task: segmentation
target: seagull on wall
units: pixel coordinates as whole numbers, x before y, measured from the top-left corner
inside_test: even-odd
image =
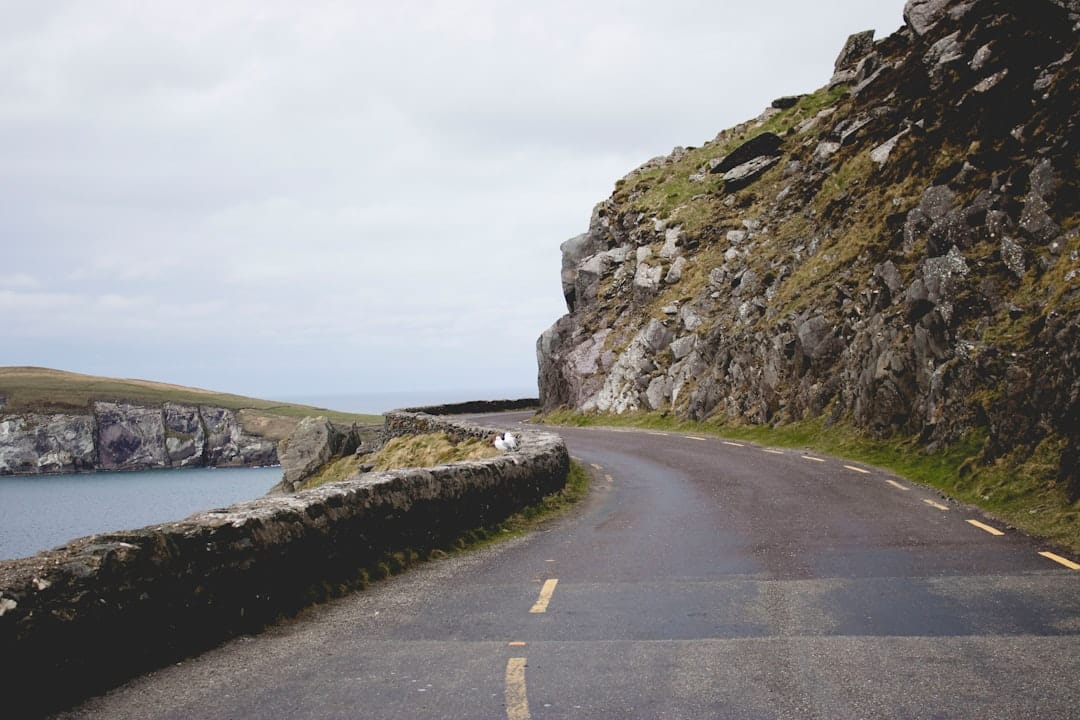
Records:
[[[496,435],[494,442],[494,446],[499,450],[505,452],[511,449],[507,444],[502,436]]]
[[[504,443],[509,450],[514,450],[518,449],[519,445],[516,437],[510,432],[506,432],[503,438]]]

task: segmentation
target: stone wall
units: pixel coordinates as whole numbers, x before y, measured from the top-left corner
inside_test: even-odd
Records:
[[[538,431],[523,431],[520,450],[494,458],[433,467],[366,474],[294,495],[268,497],[190,516],[187,520],[80,539],[60,548],[28,558],[0,563],[0,674],[5,686],[4,717],[19,717],[66,704],[137,674],[209,647],[233,635],[254,631],[339,589],[354,586],[365,568],[372,568],[392,550],[413,549],[422,553],[451,541],[465,530],[492,524],[564,486],[569,468],[568,452],[559,437]],[[398,412],[386,416],[388,434],[451,429],[460,436],[489,437],[498,429]]]

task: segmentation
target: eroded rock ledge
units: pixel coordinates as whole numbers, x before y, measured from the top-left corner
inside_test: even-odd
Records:
[[[235,411],[219,407],[170,403],[153,405],[113,402],[95,402],[89,414],[25,413],[0,416],[0,475],[58,473],[100,470],[138,470],[200,466],[260,466],[278,464],[277,448],[274,441],[244,431]]]
[[[78,539],[63,547],[25,559],[0,562],[0,674],[5,684],[5,717],[62,705],[139,673],[206,648],[237,634],[250,632],[337,589],[353,585],[364,568],[372,567],[390,552],[408,548],[422,553],[449,541],[465,530],[495,523],[565,485],[570,460],[563,440],[552,434],[527,430],[520,432],[521,450],[494,458],[426,468],[369,473],[298,494],[270,497],[196,514],[182,521]],[[386,414],[386,432],[391,435],[442,430],[462,436],[491,436],[497,429],[427,415],[398,412]]]

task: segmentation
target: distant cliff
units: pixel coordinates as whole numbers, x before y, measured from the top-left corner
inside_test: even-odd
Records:
[[[168,402],[157,405],[147,405],[116,402],[96,402],[88,414],[50,413],[0,414],[0,475],[72,472],[98,470],[135,470],[200,466],[259,466],[277,464],[276,441],[243,431],[235,411],[220,407],[187,405]]]
[[[612,196],[595,207],[588,232],[563,244],[562,286],[569,312],[538,340],[539,381],[543,406],[614,413],[649,411],[735,423],[787,423],[811,419],[848,424],[876,438],[908,437],[931,449],[972,437],[985,438],[980,463],[1035,459],[1074,501],[1080,497],[1080,167],[1078,159],[1080,1],[1074,0],[909,0],[904,9],[905,27],[876,42],[871,31],[850,36],[828,84],[813,94],[778,99],[758,118],[723,132],[700,148],[678,148],[669,156],[654,159],[617,182]]]

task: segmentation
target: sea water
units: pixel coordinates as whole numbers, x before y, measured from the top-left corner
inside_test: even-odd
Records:
[[[129,529],[182,519],[195,512],[223,507],[262,496],[281,479],[281,468],[206,468],[0,477],[0,559],[25,557],[85,535]]]

